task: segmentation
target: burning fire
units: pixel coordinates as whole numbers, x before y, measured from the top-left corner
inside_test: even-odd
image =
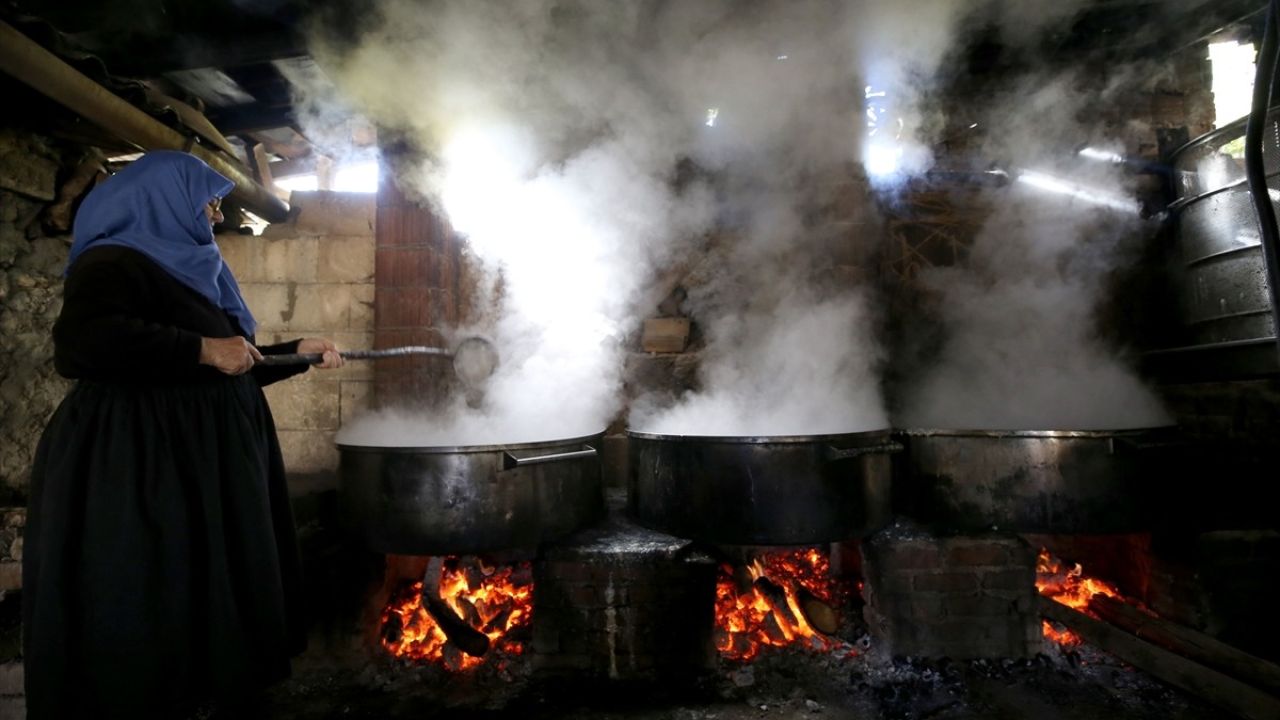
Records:
[[[507,638],[512,631],[529,625],[532,609],[532,582],[516,582],[516,568],[506,567],[499,569],[483,566],[461,567],[451,558],[443,570],[440,595],[459,617],[489,638],[491,650],[483,657],[474,657],[463,653],[449,643],[444,633],[422,605],[422,581],[404,586],[391,600],[381,615],[382,645],[395,657],[440,664],[453,671],[469,670],[479,666],[496,653],[512,656],[524,654],[524,644]],[[527,562],[519,573],[528,578]]]
[[[1038,557],[1036,586],[1042,595],[1096,618],[1095,614],[1089,609],[1088,603],[1096,593],[1123,600],[1123,596],[1113,585],[1097,579],[1084,576],[1080,564],[1069,567],[1042,547]],[[1049,621],[1042,621],[1044,637],[1063,646],[1074,646],[1083,642],[1076,634],[1068,630],[1058,630]]]
[[[804,641],[813,649],[829,649],[833,643],[825,634],[814,628],[815,623],[826,633],[834,632],[835,616],[833,608],[836,591],[830,576],[828,558],[817,549],[776,552],[756,559],[750,565],[737,571],[729,565],[723,565],[716,589],[716,645],[722,656],[734,660],[746,661],[755,658],[765,646],[781,647]]]

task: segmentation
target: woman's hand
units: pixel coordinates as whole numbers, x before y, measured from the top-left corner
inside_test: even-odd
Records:
[[[342,367],[345,363],[336,346],[331,340],[324,338],[307,338],[300,341],[297,352],[302,353],[323,353],[323,361],[313,367],[324,369],[333,369]]]
[[[235,336],[224,338],[202,338],[199,362],[214,367],[222,373],[230,375],[240,375],[251,369],[256,361],[262,359],[261,353],[243,337]]]

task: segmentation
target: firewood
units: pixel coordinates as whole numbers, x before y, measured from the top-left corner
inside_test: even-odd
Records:
[[[764,633],[773,644],[781,645],[787,641],[787,635],[783,630],[775,611],[765,616],[761,626]]]
[[[815,630],[827,635],[834,635],[838,629],[838,616],[834,608],[813,594],[801,585],[798,585],[797,592],[800,608],[810,626]]]
[[[791,628],[799,624],[791,610],[787,600],[786,592],[783,588],[766,577],[762,575],[753,582],[754,588],[768,599],[774,609],[774,614],[779,615],[778,621]]]
[[[1042,616],[1066,626],[1097,647],[1169,684],[1179,687],[1239,716],[1253,720],[1275,720],[1280,717],[1280,700],[1242,682],[1149,643],[1105,622],[1097,620],[1044,596],[1038,596],[1038,608]]]
[[[473,628],[479,628],[483,623],[482,616],[477,607],[464,597],[456,597],[453,602],[459,609],[459,616]]]
[[[471,626],[457,615],[453,610],[439,595],[443,560],[438,557],[431,557],[423,577],[422,604],[424,608],[437,624],[448,640],[462,651],[475,657],[483,656],[489,649],[489,638]]]
[[[504,630],[514,610],[514,605],[508,605],[506,608],[496,614],[489,622],[484,625],[482,631],[487,634],[494,631],[500,630]]]
[[[1208,635],[1148,614],[1122,601],[1102,595],[1095,595],[1089,603],[1090,609],[1109,622],[1128,631],[1138,637],[1208,666],[1280,697],[1280,666],[1239,650]]]

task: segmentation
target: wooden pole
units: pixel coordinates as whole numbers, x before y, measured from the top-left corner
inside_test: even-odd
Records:
[[[1105,620],[1143,639],[1190,659],[1216,669],[1280,697],[1280,666],[1244,652],[1205,634],[1148,614],[1122,601],[1102,595],[1094,595],[1089,604],[1091,609]]]
[[[1139,639],[1120,629],[1093,618],[1044,596],[1038,596],[1040,615],[1066,626],[1097,647],[1165,682],[1185,690],[1241,717],[1251,720],[1280,720],[1280,700],[1230,677]]]

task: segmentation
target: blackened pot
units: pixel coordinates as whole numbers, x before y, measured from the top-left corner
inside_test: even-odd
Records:
[[[630,469],[628,492],[629,513],[640,523],[675,535],[715,544],[738,545],[801,545],[822,543],[863,536],[888,523],[891,504],[891,453],[900,450],[887,429],[868,432],[803,436],[738,437],[669,435],[629,431]]]
[[[907,449],[894,485],[894,511],[939,529],[962,531],[999,529],[1014,532],[1061,534],[1132,532],[1151,529],[1163,500],[1173,488],[1179,442],[1173,426],[1123,430],[1099,431],[1018,431],[906,430],[897,435]]]
[[[592,524],[604,514],[600,461],[597,452],[602,434],[592,436],[522,444],[445,447],[378,447],[339,444],[341,495],[355,531],[371,549],[384,553],[422,555],[464,554],[529,548]]]

